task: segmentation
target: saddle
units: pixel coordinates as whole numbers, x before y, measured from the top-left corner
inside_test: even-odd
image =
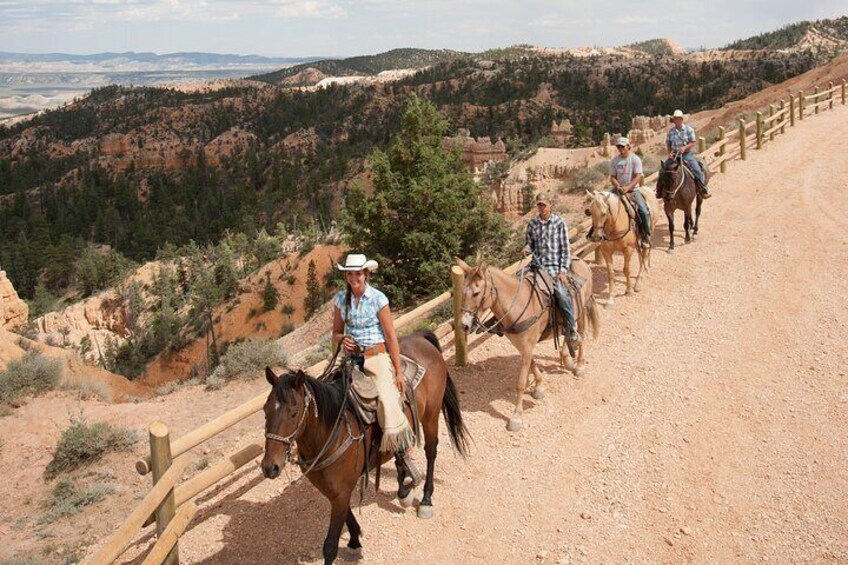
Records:
[[[537,290],[542,298],[543,302],[548,304],[551,311],[549,329],[560,330],[555,325],[557,320],[562,320],[561,327],[565,320],[565,314],[559,307],[553,293],[553,278],[547,271],[540,269],[533,269],[524,279],[530,278],[532,284],[537,285]],[[585,278],[577,274],[572,269],[565,273],[559,272],[558,279],[568,291],[571,297],[574,310],[575,320],[581,318],[584,305],[580,299],[580,290],[586,282]],[[580,260],[575,257],[575,261]]]
[[[351,385],[349,398],[361,422],[368,426],[377,422],[377,405],[378,393],[377,388],[372,378],[362,372],[355,364],[351,369]],[[413,418],[412,427],[416,436],[416,442],[421,443],[419,416],[417,412],[417,406],[414,400],[414,391],[420,383],[426,370],[423,366],[409,358],[401,355],[401,367],[406,383],[406,394],[404,400],[410,407]]]
[[[622,201],[631,223],[634,227],[634,231],[636,231],[638,236],[642,238],[644,229],[638,213],[636,201],[632,191],[625,194],[619,192]],[[649,207],[648,210],[648,220],[650,221],[651,212]],[[638,190],[637,186],[634,190]]]

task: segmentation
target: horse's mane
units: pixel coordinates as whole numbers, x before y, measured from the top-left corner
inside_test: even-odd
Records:
[[[282,376],[278,379],[274,389],[277,398],[281,404],[287,404],[293,397],[293,392],[297,385],[298,380],[302,379],[303,385],[307,387],[314,397],[320,421],[329,428],[334,425],[344,398],[344,388],[341,376],[342,367],[338,367],[330,373],[330,378],[326,381],[320,381],[300,371],[292,371]]]

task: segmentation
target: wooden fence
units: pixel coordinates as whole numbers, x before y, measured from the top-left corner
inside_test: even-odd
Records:
[[[189,480],[178,485],[180,478],[188,463],[189,451],[261,410],[268,394],[264,392],[172,442],[164,422],[153,422],[149,427],[150,455],[136,462],[136,469],[142,476],[152,472],[154,486],[111,538],[86,563],[98,565],[115,561],[145,526],[156,523],[157,541],[144,561],[144,565],[173,564],[178,562],[178,541],[198,509],[194,499],[200,494],[263,454],[262,443],[252,443],[229,455]],[[757,113],[754,120],[746,122],[742,119],[729,131],[720,126],[717,141],[708,147],[703,136],[698,139],[698,149],[711,171],[724,173],[728,162],[735,159],[746,160],[749,147],[761,149],[763,145],[807,117],[834,108],[837,93],[842,105],[846,105],[846,80],[839,85],[829,83],[828,88],[805,95],[802,91],[786,100],[782,100]],[[453,298],[454,319],[445,322],[434,330],[445,347],[453,346],[455,350],[454,364],[462,366],[466,363],[469,350],[486,340],[491,334],[466,337],[459,323],[461,311],[459,291],[464,283],[462,270],[455,266],[452,270],[452,289],[400,316],[395,321],[396,329],[402,329],[423,318]],[[572,246],[574,254],[583,257],[596,250],[597,244],[583,241]],[[576,240],[592,226],[590,219],[569,230],[569,239]],[[306,370],[316,375],[326,366],[326,360]],[[511,273],[517,272],[525,262],[521,260],[504,270]],[[646,184],[654,182],[659,176],[655,173],[645,179]],[[261,430],[257,429],[257,437],[261,437]]]

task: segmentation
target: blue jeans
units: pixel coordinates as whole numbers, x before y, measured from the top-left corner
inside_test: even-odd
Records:
[[[644,197],[637,187],[636,187],[629,193],[632,194],[637,204],[637,212],[639,216],[643,232],[646,237],[651,235],[651,228],[648,210]]]
[[[554,292],[558,306],[564,311],[567,324],[563,329],[563,334],[565,335],[568,328],[572,328],[575,332],[577,331],[571,295],[559,279],[558,276],[554,276]]]
[[[695,175],[702,186],[706,186],[706,182],[705,178],[704,173],[699,163],[695,158],[694,154],[690,151],[682,155],[682,160],[686,163]]]

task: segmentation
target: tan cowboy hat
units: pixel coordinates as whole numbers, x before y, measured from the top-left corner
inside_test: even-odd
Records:
[[[673,121],[675,117],[676,118],[685,118],[685,116],[682,110],[678,109],[676,109],[673,113],[671,117],[670,121]]]
[[[366,270],[370,272],[376,271],[378,267],[378,263],[374,260],[368,260],[364,254],[347,254],[344,265],[340,264],[336,267],[342,271],[355,271]]]

